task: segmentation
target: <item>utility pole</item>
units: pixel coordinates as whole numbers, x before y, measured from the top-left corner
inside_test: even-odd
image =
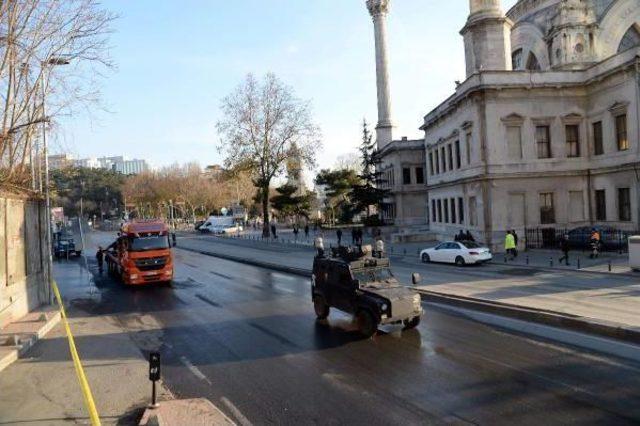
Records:
[[[48,66],[63,65],[69,64],[69,61],[62,58],[57,58],[53,57],[41,63],[42,71],[41,81],[42,99],[42,113],[43,117],[42,124],[43,156],[44,156],[45,176],[44,182],[45,188],[45,199],[47,223],[46,243],[48,260],[47,263],[47,286],[48,300],[52,302],[51,281],[52,269],[51,216],[50,191],[49,174],[48,148],[47,135],[47,124],[48,120],[46,114],[46,83],[48,76],[47,72]]]

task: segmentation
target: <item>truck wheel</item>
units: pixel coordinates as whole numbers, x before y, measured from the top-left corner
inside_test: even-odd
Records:
[[[374,335],[377,330],[377,322],[373,316],[368,310],[362,310],[357,313],[356,318],[357,323],[361,334],[368,338]]]
[[[403,330],[408,330],[412,329],[416,327],[420,324],[421,317],[420,316],[416,316],[416,317],[406,320],[402,321],[404,325]]]
[[[326,319],[329,315],[330,311],[330,307],[325,302],[323,297],[317,295],[314,299],[314,309],[318,320],[322,320]]]

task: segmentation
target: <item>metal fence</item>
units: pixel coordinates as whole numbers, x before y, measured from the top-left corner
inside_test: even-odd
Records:
[[[569,244],[572,249],[584,250],[586,251],[591,249],[591,232],[592,228],[586,227],[572,229],[562,228],[525,228],[525,245],[527,249],[558,249],[562,238],[567,234],[569,238]],[[600,251],[621,252],[627,252],[628,248],[627,238],[632,235],[640,235],[638,231],[623,230],[612,228],[606,228],[596,227],[600,234],[601,238]]]

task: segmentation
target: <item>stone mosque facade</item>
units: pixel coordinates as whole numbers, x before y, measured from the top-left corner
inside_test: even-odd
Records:
[[[469,229],[479,239],[494,247],[500,246],[507,229],[523,230],[530,227],[572,228],[597,224],[624,229],[640,229],[640,0],[521,0],[506,13],[502,10],[500,0],[469,0],[469,18],[461,31],[466,62],[466,79],[458,84],[454,93],[423,117],[420,128],[424,133],[424,140],[394,140],[388,83],[385,18],[389,10],[389,0],[369,0],[367,4],[375,28],[379,116],[378,146],[383,158],[381,169],[391,193],[385,215],[398,226],[408,228],[426,225],[441,238],[451,238],[459,229]]]

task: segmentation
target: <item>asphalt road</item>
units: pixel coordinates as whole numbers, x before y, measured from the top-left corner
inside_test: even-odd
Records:
[[[126,330],[144,353],[158,348],[162,353],[164,383],[176,397],[207,397],[240,424],[515,424],[631,424],[640,422],[640,365],[489,327],[427,304],[422,324],[416,330],[402,333],[396,328],[385,328],[372,339],[361,339],[348,316],[333,310],[327,323],[316,323],[310,301],[308,280],[177,249],[176,281],[172,287],[125,288],[107,276],[97,276],[95,261],[89,260],[89,268],[96,273],[94,295],[88,298],[82,289],[63,289],[75,305],[91,314],[117,314]]]

